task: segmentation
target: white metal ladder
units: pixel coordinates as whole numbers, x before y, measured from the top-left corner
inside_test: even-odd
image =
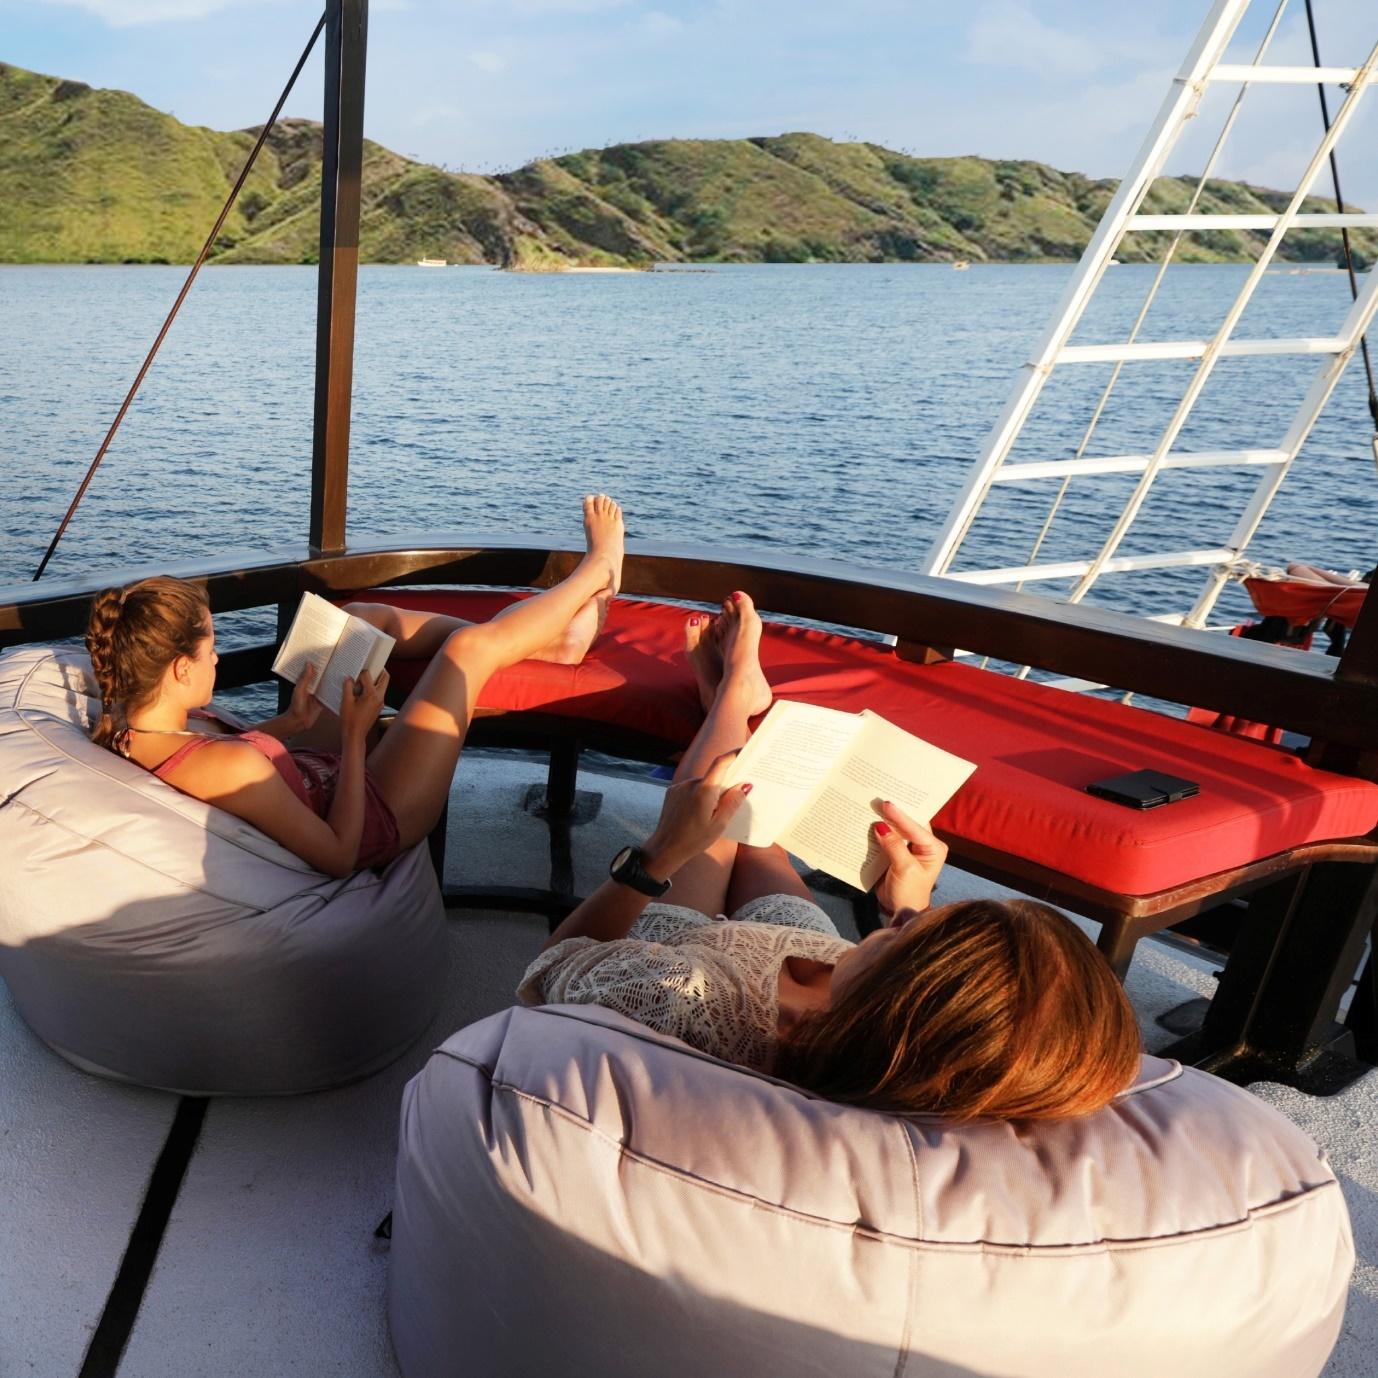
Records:
[[[1253,65],[1225,64],[1221,60],[1252,0],[1216,0],[1145,141],[1096,230],[1053,317],[989,436],[926,561],[925,571],[984,585],[1075,579],[1066,601],[1079,602],[1103,574],[1196,566],[1211,568],[1204,588],[1190,612],[1161,619],[1201,627],[1229,577],[1229,566],[1241,557],[1378,307],[1378,268],[1368,272],[1354,305],[1335,336],[1285,339],[1235,339],[1233,331],[1287,232],[1294,228],[1378,227],[1378,214],[1302,214],[1300,208],[1378,71],[1378,42],[1360,67],[1276,66],[1261,63],[1287,3],[1279,5]],[[1348,93],[1285,209],[1277,214],[1200,214],[1195,209],[1249,86],[1264,83],[1317,84],[1344,84]],[[1314,379],[1280,441],[1273,448],[1183,452],[1173,447],[1220,358],[1285,355],[1321,356]],[[1140,342],[1137,334],[1181,236],[1195,230],[1271,230],[1268,240],[1218,331],[1210,339]],[[1216,467],[1258,468],[1263,472],[1224,544],[1122,556],[1118,551],[1159,475],[1167,470]],[[1086,446],[1122,368],[1138,361],[1197,360],[1192,379],[1151,453],[1087,457]],[[999,568],[951,569],[975,518],[996,484],[1060,479],[1061,488],[1027,563]],[[1073,346],[1069,342],[1126,233],[1170,230],[1174,237],[1127,343]],[[1114,371],[1074,458],[1006,463],[1054,368],[1113,363]],[[1069,483],[1080,476],[1137,473],[1137,483],[1108,536],[1094,553],[1074,560],[1038,561],[1036,556]],[[1185,214],[1140,214],[1143,201],[1211,83],[1239,83],[1239,94]]]

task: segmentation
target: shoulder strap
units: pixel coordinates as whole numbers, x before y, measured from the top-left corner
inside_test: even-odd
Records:
[[[158,778],[164,778],[166,774],[198,749],[212,742],[224,739],[204,734],[197,734],[190,737],[161,763],[150,772]]]

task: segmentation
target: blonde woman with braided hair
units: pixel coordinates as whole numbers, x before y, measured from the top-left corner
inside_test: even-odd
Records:
[[[563,583],[514,604],[482,625],[378,604],[349,605],[348,610],[378,626],[398,641],[394,654],[431,661],[386,734],[373,744],[369,736],[383,704],[388,675],[346,682],[337,720],[312,696],[309,673],[297,685],[287,712],[244,731],[204,710],[213,695],[216,661],[214,628],[204,591],[184,581],[163,575],[99,594],[92,605],[86,640],[102,699],[102,715],[92,737],[179,790],[240,817],[322,872],[340,877],[362,867],[382,865],[427,836],[441,815],[479,694],[491,675],[528,657],[577,664],[596,636],[620,582],[624,532],[621,508],[602,494],[584,499],[585,557]]]

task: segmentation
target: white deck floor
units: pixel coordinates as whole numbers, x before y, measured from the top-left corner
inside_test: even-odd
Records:
[[[519,915],[452,914],[450,985],[442,1011],[424,1038],[397,1064],[351,1088],[294,1098],[221,1100],[211,1104],[119,1369],[120,1378],[218,1378],[231,1374],[388,1378],[396,1373],[386,1332],[383,1302],[388,1246],[373,1239],[373,1229],[390,1208],[397,1113],[402,1086],[453,1029],[507,1006],[520,973],[543,939],[544,921]],[[29,1034],[0,984],[0,1378],[75,1378],[121,1260],[129,1231],[178,1102],[173,1096],[117,1086],[72,1069]],[[1324,1100],[1267,1084],[1253,1089],[1305,1128],[1330,1154],[1350,1204],[1359,1259],[1343,1336],[1326,1371],[1327,1378],[1372,1378],[1378,1370],[1378,1077],[1375,1071],[1342,1095]],[[450,878],[500,884],[545,883],[546,826],[520,810],[526,788],[545,777],[541,764],[474,753],[461,770],[451,815]],[[576,887],[583,893],[596,884],[616,847],[644,833],[660,802],[654,784],[586,774],[580,783],[605,795],[597,820],[575,831]],[[1205,964],[1151,942],[1142,944],[1127,982],[1150,1048],[1171,1041],[1153,1017],[1215,984]],[[944,899],[998,890],[953,870],[944,884]],[[847,905],[824,898],[845,933],[851,928]]]

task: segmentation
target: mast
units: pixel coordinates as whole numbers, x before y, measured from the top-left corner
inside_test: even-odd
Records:
[[[350,417],[358,261],[368,0],[326,0],[325,88],[315,389],[309,543],[313,555],[337,553],[345,549]]]

